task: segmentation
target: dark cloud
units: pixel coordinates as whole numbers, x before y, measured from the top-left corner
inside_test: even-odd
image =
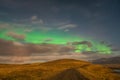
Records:
[[[88,47],[92,47],[92,43],[88,41],[83,41],[79,42],[72,42],[67,44],[78,45],[87,45]]]
[[[100,43],[109,47],[113,47],[113,44],[111,44],[105,41],[101,41]]]
[[[49,54],[56,53],[54,52],[61,54],[59,53],[65,52],[66,52],[66,53],[74,50],[74,47],[70,46],[57,45],[53,44],[28,44],[30,43],[26,44],[28,43],[24,44],[19,42],[9,41],[1,39],[0,42],[0,48],[1,46],[0,51],[0,55],[8,56],[12,55],[19,56],[24,56],[34,54],[32,55],[37,54],[39,55],[49,53]]]
[[[38,60],[40,60],[44,59],[42,58],[41,57],[44,57],[45,59],[47,58],[50,60],[53,60],[47,57],[49,57],[51,54],[51,58],[53,55],[53,59],[56,59],[60,57],[58,56],[62,56],[59,58],[65,57],[69,58],[71,56],[72,58],[72,54],[75,55],[73,54],[74,48],[73,46],[58,45],[52,44],[24,44],[19,42],[9,41],[1,39],[0,42],[0,48],[1,46],[0,51],[0,56],[2,56],[1,59],[3,62],[5,59],[5,63],[6,61],[11,62],[21,63],[27,60],[30,60],[32,56],[33,57],[37,55],[37,57],[38,55],[41,59]],[[57,56],[56,58],[54,57]],[[67,56],[64,56],[65,55]],[[7,58],[8,57],[10,58]]]
[[[116,48],[114,48],[110,50],[117,52],[115,51],[120,51],[120,49]]]
[[[29,51],[28,51],[26,46],[24,44],[17,42],[9,41],[1,39],[0,42],[0,55],[3,56],[25,56],[29,55]]]

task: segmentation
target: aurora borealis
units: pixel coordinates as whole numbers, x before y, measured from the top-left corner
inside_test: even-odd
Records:
[[[52,31],[44,32],[41,30],[37,30],[29,32],[27,32],[27,33],[23,31],[25,30],[20,28],[13,31],[14,32],[18,34],[25,34],[25,36],[26,36],[24,40],[19,40],[10,36],[6,35],[9,30],[5,29],[1,30],[0,35],[1,33],[0,38],[7,40],[11,40],[16,41],[20,42],[19,41],[23,43],[27,43],[40,44],[45,43],[50,44],[54,44],[67,45],[67,42],[74,42],[79,41],[77,42],[87,41],[92,42],[90,43],[94,46],[89,47],[85,44],[80,44],[75,46],[76,48],[75,52],[80,52],[91,51],[95,52],[93,51],[97,52],[95,51],[106,54],[111,54],[112,52],[110,47],[104,44],[102,44],[99,42],[91,39],[85,38],[83,38],[79,36],[75,36],[72,34],[68,32],[60,31]]]
[[[52,59],[65,58],[70,58],[90,60],[95,59],[106,57],[109,57],[119,55],[120,40],[119,36],[120,30],[120,14],[120,1],[118,0],[38,0],[40,1],[34,0],[0,0],[0,54],[0,62],[8,61],[16,61],[17,57],[21,57],[19,58],[21,61],[24,56],[26,62],[26,58],[27,56],[27,60],[31,60],[30,62],[38,60],[47,61]],[[10,58],[12,57],[13,59]]]

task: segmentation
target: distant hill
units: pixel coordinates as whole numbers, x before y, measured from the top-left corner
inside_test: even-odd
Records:
[[[41,63],[25,64],[1,64],[0,67],[0,80],[118,80],[120,79],[120,75],[118,75],[112,72],[112,70],[106,67],[99,65],[98,65],[83,61],[71,59],[62,59],[60,60],[50,61],[45,63]]]
[[[107,58],[103,58],[91,61],[93,62],[91,63],[104,64],[120,64],[120,55],[119,57],[115,57]]]

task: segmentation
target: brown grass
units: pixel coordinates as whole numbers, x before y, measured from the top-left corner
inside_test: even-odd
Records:
[[[70,59],[62,59],[64,60],[60,60],[52,61],[44,63],[28,64],[15,65],[13,64],[9,65],[5,64],[7,65],[1,64],[0,67],[0,80],[47,80],[56,75],[61,73],[62,72],[63,72],[68,69],[74,68],[75,69],[79,72],[85,77],[90,80],[119,80],[120,78],[120,76],[114,73],[112,73],[112,70],[106,67],[99,65],[92,64],[88,62],[76,60]],[[55,78],[54,80],[56,80]]]

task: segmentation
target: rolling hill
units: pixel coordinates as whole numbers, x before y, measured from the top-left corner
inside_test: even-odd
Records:
[[[120,75],[118,75],[112,72],[112,70],[106,67],[99,65],[98,65],[83,61],[71,59],[62,59],[60,60],[50,61],[45,63],[41,63],[25,64],[1,64],[0,67],[0,80],[118,80],[120,79]]]

